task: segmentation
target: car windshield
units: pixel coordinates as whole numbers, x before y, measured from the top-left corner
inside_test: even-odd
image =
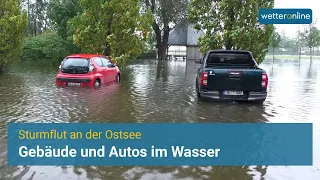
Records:
[[[66,59],[63,63],[62,68],[77,67],[87,67],[89,66],[89,62],[88,59],[82,58],[70,58]]]
[[[213,52],[215,53],[210,53],[208,58],[207,61],[207,65],[235,65],[246,66],[250,66],[254,65],[250,54],[248,53],[232,53],[228,52],[224,53],[217,53]]]

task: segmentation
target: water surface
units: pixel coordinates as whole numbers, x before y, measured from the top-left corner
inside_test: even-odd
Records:
[[[0,179],[44,180],[71,179],[118,180],[123,179],[146,180],[151,179],[168,180],[172,179],[187,180],[213,179],[224,180],[234,179],[239,180],[263,179],[268,180],[313,180],[320,179],[320,125],[319,121],[320,111],[320,61],[315,60],[311,66],[308,60],[302,60],[300,64],[296,61],[290,60],[276,61],[274,66],[270,60],[266,60],[261,66],[269,75],[269,96],[263,105],[249,103],[198,101],[195,91],[195,76],[198,65],[191,61],[142,61],[130,66],[124,70],[121,84],[110,84],[99,89],[89,88],[56,88],[55,83],[56,68],[41,66],[22,65],[12,68],[10,72],[0,75]],[[118,122],[130,122],[135,123],[148,122],[164,122],[168,123],[183,122],[193,123],[214,122],[250,122],[269,123],[292,122],[314,122],[314,166],[304,167],[190,167],[88,167],[53,167],[49,166],[43,167],[6,167],[6,122]]]

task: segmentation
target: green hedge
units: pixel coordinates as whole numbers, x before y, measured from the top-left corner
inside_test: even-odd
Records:
[[[32,37],[26,37],[23,44],[22,51],[22,55],[21,60],[25,62],[29,62],[46,63],[55,64],[61,62],[65,56],[70,55],[68,54],[78,53],[79,50],[72,43],[65,40],[60,37],[60,36],[53,32],[47,32],[49,33],[44,33],[40,35]]]

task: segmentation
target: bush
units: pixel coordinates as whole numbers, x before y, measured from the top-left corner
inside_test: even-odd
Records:
[[[54,32],[48,32],[37,36],[25,38],[22,49],[22,55],[21,60],[25,62],[32,62],[43,63],[43,62],[47,63],[56,64],[61,62],[65,56],[78,52],[78,50],[72,43],[67,41],[63,39],[57,34]]]

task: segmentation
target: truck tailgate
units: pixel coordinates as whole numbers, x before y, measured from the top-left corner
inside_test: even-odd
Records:
[[[210,70],[210,69],[206,70],[208,73],[208,81],[207,90],[216,90],[220,91],[225,90],[246,91],[262,91],[261,82],[262,84],[262,75],[263,71],[259,69],[247,68],[249,69],[229,69],[221,68],[219,69],[214,69]]]

